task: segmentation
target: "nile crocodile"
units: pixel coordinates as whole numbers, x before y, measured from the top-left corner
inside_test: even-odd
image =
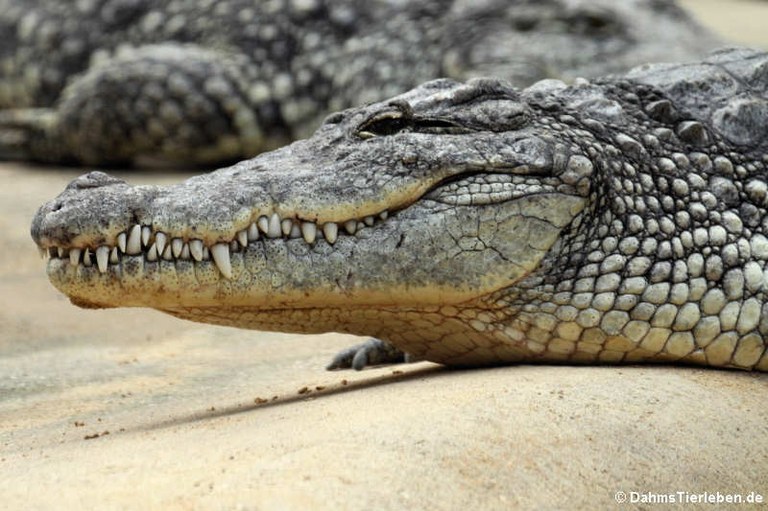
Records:
[[[634,69],[625,76],[566,83],[548,79],[521,90],[497,79],[434,80],[389,100],[330,115],[312,137],[224,169],[170,186],[133,186],[99,171],[82,175],[36,213],[31,231],[36,244],[51,256],[46,269],[53,284],[80,307],[145,306],[198,322],[291,332],[343,332],[378,337],[419,358],[453,365],[478,365],[520,361],[601,362],[677,361],[714,366],[768,370],[768,176],[768,53],[734,48],[691,64],[655,64]]]
[[[332,0],[202,0],[171,2],[139,0],[0,0],[0,109],[10,109],[0,113],[0,157],[91,165],[149,163],[209,165],[214,162],[239,160],[311,134],[328,112],[394,96],[430,79],[445,77],[464,80],[481,75],[495,75],[525,86],[543,77],[571,78],[625,71],[636,64],[655,60],[700,58],[719,43],[671,0]]]

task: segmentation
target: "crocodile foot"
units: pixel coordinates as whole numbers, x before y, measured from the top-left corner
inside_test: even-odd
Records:
[[[371,338],[364,342],[347,348],[338,353],[326,367],[327,370],[347,369],[351,368],[359,371],[366,367],[391,364],[408,363],[416,361],[408,354],[398,349],[392,345],[384,341],[375,338]]]

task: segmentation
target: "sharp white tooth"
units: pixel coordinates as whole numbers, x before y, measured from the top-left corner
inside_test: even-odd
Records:
[[[230,258],[230,253],[228,244],[224,243],[219,243],[212,246],[210,249],[211,254],[216,265],[224,277],[228,279],[232,279],[232,270]]]
[[[389,216],[389,212],[386,210],[379,214],[379,218],[382,220],[386,220],[388,217]]]
[[[147,250],[146,254],[146,258],[148,262],[153,262],[157,261],[158,257],[158,255],[157,248],[155,243],[153,243]]]
[[[89,267],[93,265],[91,257],[90,249],[86,248],[84,251],[83,256],[83,262],[84,266]]]
[[[210,258],[210,251],[208,247],[204,245],[203,250],[203,260],[209,260]]]
[[[248,244],[248,233],[245,229],[238,232],[237,235],[238,242],[245,248]]]
[[[357,229],[357,221],[355,220],[349,220],[344,223],[344,229],[351,235],[355,234],[355,233]]]
[[[324,224],[322,228],[325,239],[331,244],[335,243],[338,233],[338,224],[331,222],[329,222]]]
[[[117,245],[118,249],[124,253],[125,253],[126,249],[127,236],[125,232],[123,232],[117,235]]]
[[[315,223],[309,222],[302,222],[301,227],[301,234],[305,242],[312,244],[315,240],[317,235],[317,227]]]
[[[64,249],[61,247],[57,247],[57,254],[59,258],[63,258],[64,256]]]
[[[118,264],[119,262],[119,254],[118,249],[117,247],[113,247],[110,252],[109,261],[112,264]]]
[[[281,223],[281,230],[284,236],[289,236],[291,232],[293,225],[293,221],[289,219],[284,219]]]
[[[301,229],[300,228],[299,224],[295,223],[291,226],[291,230],[288,237],[294,239],[302,237]]]
[[[171,247],[169,243],[168,245],[166,245],[162,253],[162,258],[167,261],[172,261],[173,259],[173,255]],[[159,248],[158,246],[158,250],[159,252]]]
[[[37,246],[38,251],[41,258],[41,259],[45,260],[47,253],[47,251],[41,247],[39,246]]]
[[[257,221],[257,225],[260,230],[265,234],[267,234],[269,230],[269,219],[265,216],[260,216]]]
[[[280,238],[282,233],[281,228],[281,222],[279,216],[274,212],[269,219],[269,224],[267,232],[267,236],[270,238]]]
[[[167,239],[166,234],[162,232],[158,232],[155,236],[155,243],[157,247],[158,254],[163,254],[165,250]]]
[[[105,246],[101,246],[96,249],[96,259],[98,268],[101,273],[105,273],[107,270],[109,255],[109,247]]]
[[[259,230],[257,225],[255,222],[250,224],[248,228],[247,233],[248,241],[254,241],[259,239]]]
[[[194,239],[189,242],[189,249],[192,257],[197,261],[201,261],[203,258],[203,245],[202,240]]]
[[[80,258],[82,251],[82,250],[78,248],[74,248],[70,250],[69,254],[70,264],[73,266],[77,266],[79,263]]]
[[[371,226],[373,226],[374,222],[375,221],[373,216],[366,216],[363,220],[366,225],[370,227]]]
[[[357,229],[360,230],[365,228],[366,226],[363,222],[359,221],[357,223]]]
[[[189,260],[190,258],[190,252],[189,245],[185,243],[183,246],[181,253],[180,258],[184,260]]]
[[[125,252],[130,255],[136,255],[141,253],[141,226],[137,224],[131,228],[129,232]]]
[[[151,228],[148,226],[143,226],[141,231],[141,235],[142,245],[143,246],[145,247],[149,245],[149,242],[151,234]]]
[[[184,244],[182,239],[180,238],[173,238],[171,242],[172,253],[174,258],[178,258],[180,255]]]

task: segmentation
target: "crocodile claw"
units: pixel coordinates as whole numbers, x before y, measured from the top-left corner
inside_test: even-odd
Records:
[[[410,356],[387,342],[375,338],[371,338],[364,342],[345,349],[338,353],[326,367],[327,370],[335,370],[352,368],[358,371],[371,366],[407,363],[412,361]]]

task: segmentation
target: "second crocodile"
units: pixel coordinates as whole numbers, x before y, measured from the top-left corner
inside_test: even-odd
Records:
[[[0,157],[63,163],[95,165],[159,164],[204,165],[242,159],[311,134],[327,113],[396,95],[432,78],[449,77],[462,80],[483,75],[499,76],[522,86],[547,77],[566,79],[625,71],[636,64],[657,60],[699,58],[718,45],[717,40],[672,1],[644,0],[548,1],[386,0],[202,0],[158,3],[152,0],[0,0],[0,114]]]

